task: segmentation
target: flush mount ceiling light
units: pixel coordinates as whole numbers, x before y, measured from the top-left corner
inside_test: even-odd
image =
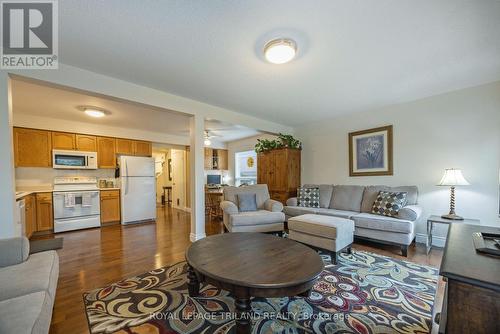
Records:
[[[282,39],[278,39],[272,40],[265,45],[264,50],[264,54],[267,61],[274,64],[282,64],[286,63],[290,61],[295,57],[297,50],[296,44],[293,40],[281,38]]]
[[[99,118],[103,117],[107,115],[112,114],[108,111],[100,108],[89,106],[80,106],[76,108],[82,111],[87,115],[92,117]]]

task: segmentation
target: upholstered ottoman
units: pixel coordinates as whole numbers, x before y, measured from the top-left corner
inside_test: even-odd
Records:
[[[338,253],[344,250],[350,254],[353,240],[354,228],[354,222],[350,219],[312,214],[306,214],[294,217],[288,219],[289,238],[316,248],[329,251],[331,253],[332,263],[336,265]]]

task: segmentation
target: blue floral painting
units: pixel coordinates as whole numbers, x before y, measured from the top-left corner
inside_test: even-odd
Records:
[[[384,137],[381,133],[373,136],[368,137],[356,138],[356,158],[357,156],[356,167],[358,169],[363,169],[384,168]]]

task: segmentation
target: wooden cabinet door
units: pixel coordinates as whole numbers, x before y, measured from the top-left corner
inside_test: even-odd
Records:
[[[36,202],[35,195],[31,194],[33,195],[29,195],[24,198],[25,202],[25,236],[29,239],[36,230],[37,230],[36,209]]]
[[[14,144],[15,166],[18,167],[52,167],[52,147],[51,132],[47,131],[22,128],[14,128],[13,131],[14,139],[13,137]]]
[[[152,144],[151,142],[143,141],[134,141],[134,154],[137,156],[142,156],[151,157],[152,155]]]
[[[116,141],[116,154],[129,155],[134,155],[134,142],[133,140],[117,138]]]
[[[204,151],[204,168],[208,170],[214,169],[213,168],[213,149],[209,148],[205,148]]]
[[[271,190],[271,184],[270,186],[271,176],[271,168],[272,156],[272,152],[268,152],[266,153],[259,153],[258,155],[257,170],[257,182],[260,184],[267,184],[270,190]]]
[[[55,149],[70,150],[74,150],[76,147],[75,136],[76,135],[72,133],[58,132],[51,132],[52,140],[52,148]]]
[[[272,179],[271,184],[273,190],[282,192],[287,191],[288,187],[288,167],[287,154],[287,150],[282,149],[278,149],[273,151],[273,165],[271,166],[272,170]]]
[[[53,210],[52,197],[52,193],[36,193],[36,219],[37,231],[46,231],[53,230]]]
[[[116,147],[115,138],[103,137],[97,137],[98,164],[99,168],[116,168]]]
[[[120,205],[120,195],[119,190],[103,190],[100,194],[101,225],[102,224],[116,222],[121,222]]]
[[[228,170],[228,151],[223,149],[219,149],[221,150],[217,150],[218,160],[218,169],[223,170]]]
[[[80,151],[85,151],[96,152],[97,150],[97,137],[88,135],[76,134],[76,149]]]

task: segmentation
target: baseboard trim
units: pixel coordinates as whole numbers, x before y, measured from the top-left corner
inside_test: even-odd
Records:
[[[206,234],[205,233],[201,234],[197,234],[191,233],[190,236],[190,241],[193,242],[197,241],[198,240],[202,239],[206,237]]]
[[[444,248],[446,241],[446,237],[432,235],[432,246]],[[427,235],[423,233],[417,233],[416,236],[416,243],[427,244]]]

